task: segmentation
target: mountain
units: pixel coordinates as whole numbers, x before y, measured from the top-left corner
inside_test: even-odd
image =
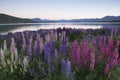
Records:
[[[81,19],[77,19],[65,20],[66,19],[55,20],[43,19],[43,20],[39,18],[37,18],[33,21],[39,22],[43,21],[44,22],[120,22],[120,16],[104,16],[106,17],[98,18],[91,18]]]
[[[59,20],[56,22],[120,22],[120,16],[104,16],[106,17],[98,18],[94,18],[82,19],[78,19],[64,20]]]
[[[82,19],[78,19],[64,20],[65,19],[56,20],[42,19],[38,18],[28,19],[20,18],[8,15],[4,14],[0,14],[0,23],[45,23],[58,22],[120,22],[120,16],[107,16],[100,18],[90,18]]]
[[[101,19],[103,21],[120,21],[120,16],[106,16]]]
[[[35,22],[29,19],[20,18],[8,15],[4,14],[0,14],[0,23],[33,23]]]
[[[44,22],[42,19],[38,18],[35,18],[31,19],[32,21],[40,23],[40,22]]]
[[[45,23],[56,22],[55,20],[43,19],[43,20],[39,18],[35,18],[31,19],[31,20],[38,23]]]

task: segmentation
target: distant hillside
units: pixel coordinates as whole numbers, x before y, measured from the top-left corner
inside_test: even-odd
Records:
[[[38,18],[35,18],[31,19],[32,21],[40,23],[40,22],[44,22],[42,19]]]
[[[43,20],[39,18],[37,18],[31,19],[36,22],[42,22],[40,21],[45,22],[120,22],[120,16],[106,16],[102,18],[93,18],[79,19],[75,19],[67,20],[63,19],[59,20],[52,20],[46,19],[48,20]]]
[[[66,20],[62,19],[60,20],[56,20],[42,19],[39,18],[27,19],[15,17],[8,15],[4,14],[0,14],[0,23],[45,23],[58,22],[120,22],[120,16],[106,16],[102,18],[95,18],[81,19],[76,19]]]
[[[67,22],[120,22],[120,16],[106,16],[102,18],[94,18],[82,19],[78,19],[66,20],[62,20],[63,23],[64,21]],[[61,21],[61,20],[60,19],[60,21]]]
[[[30,20],[34,21],[38,23],[42,23],[40,22],[45,23],[57,22],[55,20],[43,19],[38,18],[34,18]]]
[[[15,17],[8,15],[4,14],[0,14],[0,23],[33,23],[35,22],[29,19],[26,19]]]
[[[106,16],[101,19],[103,21],[118,21],[119,23],[120,19],[120,16]]]

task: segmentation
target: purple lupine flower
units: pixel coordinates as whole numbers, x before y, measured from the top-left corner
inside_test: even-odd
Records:
[[[58,56],[57,49],[55,49],[54,59],[55,61],[55,67],[57,70],[58,64]]]
[[[64,45],[60,45],[60,49],[59,50],[61,54],[65,57],[67,56],[67,44],[62,44]]]
[[[62,75],[66,74],[64,75],[66,75],[67,65],[67,63],[65,59],[62,59]]]
[[[35,72],[34,68],[31,68],[30,67],[29,72],[31,75],[35,73]]]
[[[70,61],[67,61],[67,73],[66,71],[67,75],[67,76],[71,76],[71,65]]]
[[[37,42],[36,40],[33,46],[33,52],[35,57],[39,56],[36,54],[38,54],[37,49]]]
[[[41,75],[45,76],[46,74],[45,70],[42,66]]]
[[[48,67],[48,71],[51,71],[51,57],[50,48],[48,43],[47,43],[43,46],[45,46],[44,51],[44,57],[46,64],[47,62]]]
[[[22,49],[25,50],[26,48],[26,41],[24,37],[23,38]]]
[[[32,34],[31,36],[30,34],[29,44],[32,44],[33,38]]]
[[[53,54],[55,53],[55,42],[54,41],[50,41],[49,43],[50,47],[50,53]]]
[[[41,38],[40,43],[40,54],[43,52],[44,48],[43,38]]]
[[[32,52],[31,45],[30,43],[27,47],[27,54],[29,61],[32,61]]]

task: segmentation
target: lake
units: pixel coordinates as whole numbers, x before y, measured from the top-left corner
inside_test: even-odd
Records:
[[[33,31],[34,30],[45,29],[49,29],[64,28],[62,27],[69,28],[84,29],[91,29],[106,28],[116,28],[120,27],[120,22],[64,22],[60,23],[16,23],[12,24],[14,23],[8,24],[0,24],[0,34],[7,34],[9,32],[19,32],[28,30]]]

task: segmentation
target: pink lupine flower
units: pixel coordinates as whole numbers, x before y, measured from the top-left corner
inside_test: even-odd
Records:
[[[113,68],[117,65],[117,61],[119,56],[117,50],[115,50],[112,54],[112,56],[110,62],[110,67]]]
[[[94,69],[95,61],[95,57],[93,48],[91,48],[90,59],[91,61],[90,66],[90,70],[93,71]]]
[[[85,38],[79,46],[77,41],[74,41],[74,43],[72,47],[71,48],[71,53],[70,57],[71,61],[75,63],[76,67],[78,67],[80,69],[85,68],[88,62],[90,61],[90,70],[93,71],[94,69],[95,61],[94,56],[95,58],[94,52],[94,48],[89,46],[89,44],[87,40]]]
[[[110,70],[109,65],[110,64],[106,64],[104,70],[104,74],[107,75],[109,74],[109,68]]]

